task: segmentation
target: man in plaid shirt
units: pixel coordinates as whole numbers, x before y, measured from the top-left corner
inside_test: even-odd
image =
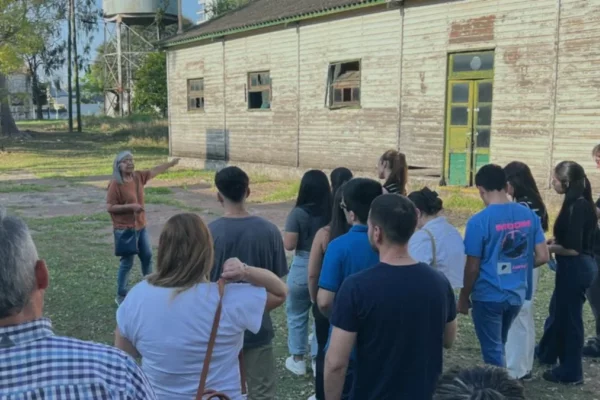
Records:
[[[36,248],[26,225],[21,219],[7,216],[0,206],[0,400],[24,400],[28,399],[51,400],[78,399],[111,399],[151,400],[156,398],[149,383],[133,359],[116,349],[107,346],[54,335],[49,320],[43,318],[44,295],[49,283],[49,273],[44,261],[39,260]]]

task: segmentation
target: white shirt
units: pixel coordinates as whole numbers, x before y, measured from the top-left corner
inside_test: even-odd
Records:
[[[217,284],[199,284],[174,297],[174,289],[157,287],[143,281],[133,288],[117,311],[117,323],[120,334],[131,342],[142,356],[142,368],[160,400],[189,400],[194,398],[198,388],[205,355],[219,298]],[[266,290],[247,284],[229,284],[225,286],[221,319],[208,375],[206,388],[224,392],[233,400],[242,400],[238,357],[242,348],[245,329],[257,334],[261,326],[267,298]]]
[[[409,242],[409,254],[416,260],[431,265],[436,268],[446,276],[454,289],[459,289],[463,287],[464,270],[466,261],[465,249],[463,240],[458,230],[448,222],[445,217],[438,217],[425,224],[423,228],[414,233]],[[436,265],[433,265],[433,248],[431,238],[425,230],[428,230],[434,237],[436,249]]]

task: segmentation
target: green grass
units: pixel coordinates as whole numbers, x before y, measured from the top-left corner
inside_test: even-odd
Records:
[[[114,293],[118,260],[113,254],[109,215],[105,212],[86,214],[73,203],[73,215],[47,218],[27,218],[41,257],[45,259],[51,272],[51,283],[46,295],[46,313],[52,320],[58,334],[112,344],[115,325]],[[152,124],[151,120],[134,118],[130,121],[97,119],[88,125],[97,127],[83,134],[67,134],[59,132],[33,133],[33,139],[18,141],[6,141],[1,143],[8,152],[0,153],[0,174],[26,172],[45,178],[62,178],[70,182],[111,173],[112,159],[118,150],[131,149],[135,152],[137,168],[149,167],[166,160],[167,147],[165,138],[144,137],[137,133],[124,133],[124,124]],[[313,393],[311,377],[300,378],[291,375],[285,368],[284,363],[287,356],[287,334],[285,308],[281,307],[272,313],[276,334],[274,345],[277,363],[277,400],[305,400]],[[585,386],[574,388],[548,384],[540,379],[542,369],[536,368],[536,380],[526,384],[528,400],[598,400],[600,391],[600,364],[586,361],[587,382]],[[214,171],[173,170],[158,179],[174,184],[169,187],[147,187],[146,192],[147,204],[162,204],[188,211],[198,211],[174,197],[181,191],[178,181],[214,182]],[[455,348],[446,352],[445,367],[481,365],[481,357],[471,318],[462,315],[459,319],[459,333]],[[467,218],[482,207],[482,203],[475,191],[450,188],[439,188],[446,209],[455,225],[462,228]],[[299,184],[296,180],[279,182],[260,175],[252,175],[252,201],[262,203],[278,203],[296,198]],[[542,276],[535,303],[535,317],[538,335],[540,335],[554,284],[554,273],[542,266]],[[0,182],[0,193],[40,193],[54,190],[56,183],[49,180],[41,185]],[[585,310],[585,321],[588,334],[592,332],[593,320],[587,304]],[[28,215],[30,210],[15,203],[7,206],[17,214]],[[29,123],[20,125],[32,130],[49,129],[45,124]],[[132,273],[132,284],[140,279],[137,262]],[[82,203],[102,202],[101,193],[98,199],[85,199]],[[208,208],[204,215],[214,213],[216,209]],[[265,217],[269,217],[267,205]]]

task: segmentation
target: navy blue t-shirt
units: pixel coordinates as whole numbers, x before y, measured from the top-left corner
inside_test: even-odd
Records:
[[[441,273],[423,263],[410,266],[393,266],[382,263],[372,268],[348,277],[337,294],[331,321],[332,325],[345,331],[357,333],[354,387],[350,399],[357,400],[431,400],[439,376],[442,372],[443,358],[443,337],[446,324],[456,319],[456,306],[454,292],[447,278]]]

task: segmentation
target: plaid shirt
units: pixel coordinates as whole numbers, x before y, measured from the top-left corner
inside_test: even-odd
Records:
[[[108,400],[119,399],[151,400],[156,398],[149,383],[133,359],[121,351],[107,346],[54,335],[49,320],[41,319],[15,326],[0,327],[0,400],[52,400],[89,399]]]

